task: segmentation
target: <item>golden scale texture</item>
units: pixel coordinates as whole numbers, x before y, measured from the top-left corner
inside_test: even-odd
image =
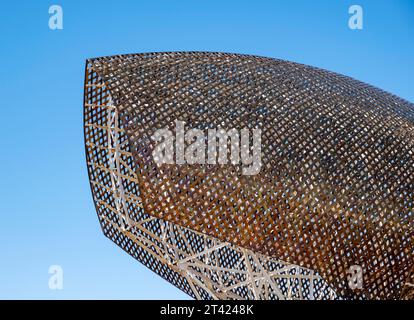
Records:
[[[185,292],[196,298],[241,299],[277,299],[287,298],[310,299],[399,299],[412,297],[413,246],[414,156],[414,105],[396,96],[348,77],[309,66],[271,58],[223,53],[174,52],[120,55],[87,60],[85,80],[85,141],[89,175],[95,204],[104,233],[133,256]],[[152,154],[154,143],[151,137],[157,129],[175,129],[175,120],[184,121],[188,129],[261,129],[261,171],[255,175],[242,175],[241,165],[155,164]],[[349,287],[349,268],[356,265],[363,269],[363,286],[358,290]]]

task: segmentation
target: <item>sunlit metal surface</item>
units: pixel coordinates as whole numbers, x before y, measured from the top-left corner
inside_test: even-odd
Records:
[[[407,101],[350,78],[308,66],[274,59],[242,55],[214,53],[155,53],[107,57],[88,60],[85,81],[85,143],[91,186],[97,211],[104,233],[125,250],[157,273],[195,298],[242,299],[262,299],[403,298],[412,296],[413,241],[414,157],[414,106]],[[175,120],[185,121],[190,128],[238,128],[260,128],[262,132],[262,166],[258,175],[246,176],[234,165],[156,165],[151,157],[152,143],[150,137],[157,128],[173,128]],[[349,269],[358,265],[363,272],[363,286],[357,289],[349,285]]]

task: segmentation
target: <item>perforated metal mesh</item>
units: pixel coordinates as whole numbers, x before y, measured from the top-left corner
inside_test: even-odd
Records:
[[[414,166],[413,133],[414,109],[413,104],[353,79],[304,65],[273,59],[242,55],[215,53],[155,53],[107,57],[88,60],[85,84],[85,140],[91,184],[98,213],[105,233],[128,252],[189,294],[197,298],[369,298],[402,298],[412,296],[410,276],[413,266],[413,176]],[[261,129],[262,168],[257,175],[244,176],[238,165],[156,165],[152,157],[153,142],[150,138],[158,128],[174,129],[175,120],[185,121],[189,128]],[[363,288],[350,288],[347,271],[355,264],[363,269]],[[197,265],[191,252],[198,252],[209,266]],[[216,245],[228,248],[236,258],[217,249]],[[170,236],[177,233],[186,235],[180,241]],[[295,276],[285,274],[279,270],[296,270]],[[181,257],[176,251],[186,251],[187,257]],[[188,260],[195,269],[188,268]],[[171,258],[155,258],[163,255]]]

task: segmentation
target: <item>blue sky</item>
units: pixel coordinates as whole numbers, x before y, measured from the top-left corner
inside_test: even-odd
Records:
[[[82,110],[84,66],[85,58],[117,54],[156,51],[218,51],[253,54],[285,59],[319,67],[351,76],[396,94],[410,101],[414,102],[414,2],[409,0],[369,1],[355,0],[297,1],[119,1],[33,1],[4,1],[0,8],[1,61],[0,84],[1,109],[0,206],[0,298],[57,299],[156,299],[181,299],[187,296],[131,258],[101,233],[93,204],[87,176],[83,143]],[[348,29],[348,7],[358,3],[364,10],[364,30]],[[48,268],[56,263],[64,269],[64,290],[50,290]],[[48,29],[49,7],[55,3],[63,7],[63,30]]]

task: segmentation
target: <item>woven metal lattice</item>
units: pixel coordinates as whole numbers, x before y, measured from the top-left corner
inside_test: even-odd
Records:
[[[205,298],[403,298],[412,296],[411,273],[413,266],[414,107],[411,103],[363,83],[338,74],[299,64],[268,58],[223,53],[154,53],[107,57],[88,60],[85,81],[85,138],[88,167],[95,204],[105,234],[143,263],[195,298]],[[150,138],[158,128],[174,130],[176,120],[185,122],[188,127],[204,130],[218,128],[226,130],[261,129],[261,170],[255,175],[242,175],[240,165],[155,164],[152,154],[154,143]],[[348,271],[358,265],[363,272],[363,287],[350,288]]]

